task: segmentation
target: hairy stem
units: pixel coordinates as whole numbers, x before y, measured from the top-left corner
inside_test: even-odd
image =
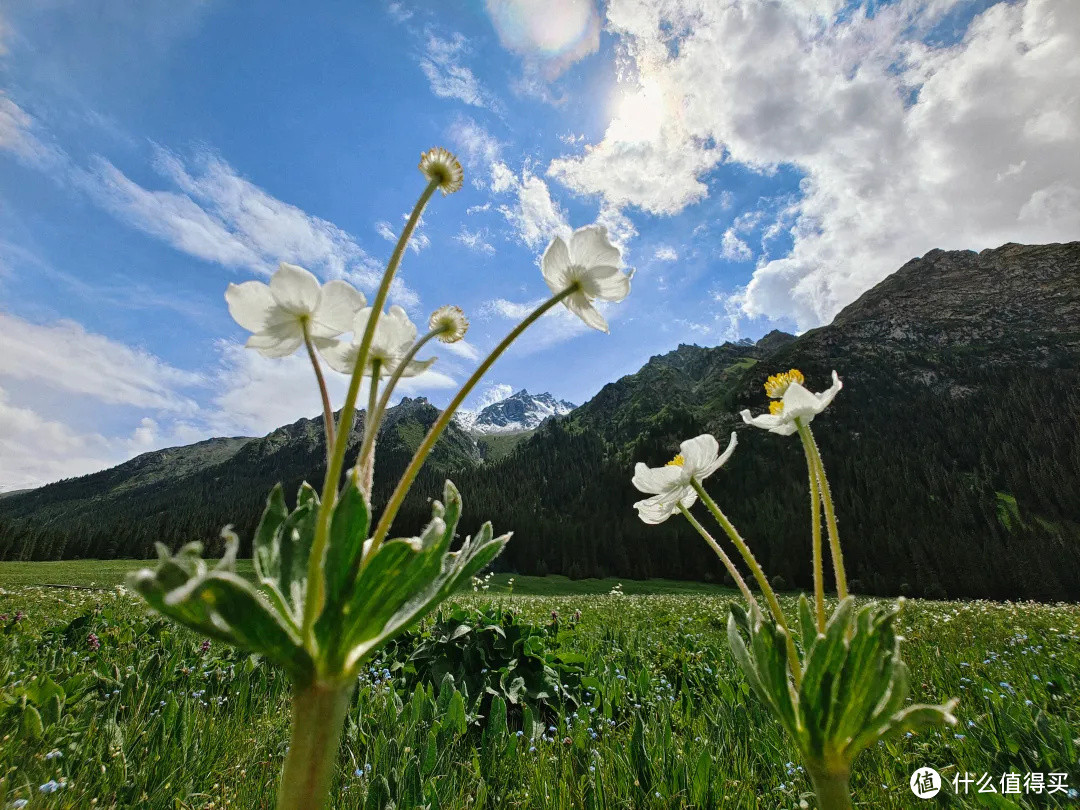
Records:
[[[372,372],[369,387],[369,393],[367,410],[365,415],[364,438],[357,459],[357,467],[359,468],[361,485],[369,500],[372,496],[372,492],[374,469],[374,458],[377,429],[377,418],[378,384],[382,361],[375,359],[372,364]]]
[[[708,509],[732,541],[749,567],[763,594],[777,623],[783,630],[785,635],[790,667],[797,687],[801,680],[801,665],[795,644],[779,602],[763,570],[750,549],[737,530],[696,478],[691,477],[691,484]]]
[[[812,454],[804,441],[803,443],[808,471],[811,506],[812,530],[812,549],[813,575],[815,599],[815,612],[818,632],[823,634],[826,624],[826,615],[824,601],[824,585],[822,551],[821,511],[822,510],[816,465]]]
[[[438,186],[438,180],[432,180],[426,187],[418,200],[394,249],[372,305],[372,312],[361,340],[355,364],[337,428],[333,453],[329,459],[315,531],[309,558],[307,586],[303,618],[304,639],[311,648],[315,646],[313,627],[325,603],[325,584],[323,566],[328,541],[330,520],[344,463],[344,458],[355,415],[356,402],[378,319],[407,244],[426,205]]]
[[[315,682],[294,692],[292,702],[292,726],[290,744],[278,790],[277,810],[322,810],[326,804],[335,769],[344,720],[351,700],[352,685],[328,684]]]
[[[452,418],[454,413],[475,386],[507,348],[530,326],[548,311],[570,295],[578,291],[579,285],[575,283],[546,301],[531,313],[500,342],[477,368],[435,422],[417,450],[400,480],[380,518],[365,560],[370,560],[385,538],[396,515],[411,485],[435,443]]]
[[[358,459],[363,459],[369,452],[373,453],[373,448],[376,442],[378,429],[389,403],[392,394],[397,384],[407,368],[425,344],[443,332],[436,330],[426,334],[413,345],[389,378],[373,411],[369,401],[369,412],[366,420],[364,437]]]
[[[303,323],[303,335],[306,348],[315,373],[322,401],[326,447],[328,463],[332,454],[332,449],[334,445],[334,435],[333,414],[325,381],[317,355],[310,337],[306,319]]]
[[[682,513],[699,534],[704,538],[720,559],[742,593],[749,606],[757,606],[757,602],[738,569],[730,558],[706,529],[693,516],[680,502],[679,508]]]
[[[848,596],[848,586],[832,496],[819,450],[808,425],[803,423],[801,419],[796,419],[796,425],[808,456],[812,458],[817,476],[821,500],[824,509],[829,538],[838,597],[842,600]]]

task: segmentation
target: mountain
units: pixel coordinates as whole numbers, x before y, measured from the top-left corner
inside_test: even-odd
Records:
[[[571,412],[576,406],[564,400],[557,400],[549,393],[534,395],[523,389],[502,400],[487,406],[475,413],[459,413],[456,418],[459,424],[471,433],[486,434],[511,433],[535,429],[546,419],[553,416],[562,416]]]
[[[290,499],[304,479],[321,489],[326,467],[322,417],[299,420],[260,438],[211,439],[191,445],[146,453],[111,469],[10,495],[0,501],[0,559],[59,559],[75,557],[152,557],[155,540],[174,547],[193,539],[204,540],[212,551],[220,547],[219,533],[222,526],[233,523],[247,545],[271,487],[281,480]],[[384,499],[439,413],[424,397],[406,398],[388,411],[380,430],[376,453],[377,478],[376,499]],[[423,474],[437,478],[480,462],[480,453],[471,438],[451,424],[436,445]],[[363,416],[360,412],[351,434],[347,461],[351,464],[362,440]]]
[[[645,527],[631,507],[640,496],[629,483],[635,461],[660,465],[676,454],[679,442],[707,430],[722,438],[735,429],[741,442],[731,461],[710,479],[709,489],[752,545],[767,571],[788,587],[811,588],[805,463],[797,440],[747,427],[736,414],[745,407],[759,413],[767,404],[761,385],[769,374],[794,367],[802,370],[812,391],[824,388],[836,368],[845,388],[813,425],[834,490],[850,581],[857,592],[954,597],[1080,599],[1080,331],[1080,243],[1034,246],[1009,244],[986,251],[933,251],[908,263],[840,312],[832,323],[795,337],[776,331],[758,340],[704,347],[684,345],[650,359],[639,371],[604,386],[594,398],[560,418],[543,421],[533,432],[473,434],[453,425],[397,517],[395,533],[415,533],[431,513],[429,501],[450,473],[464,495],[463,533],[475,531],[483,519],[516,533],[497,565],[522,573],[722,580],[725,572],[684,519]],[[155,540],[211,539],[229,521],[248,539],[267,491],[279,479],[293,492],[302,477],[317,483],[323,474],[320,420],[303,420],[260,439],[227,439],[142,457],[112,470],[0,499],[0,558],[145,555]],[[378,509],[436,410],[423,400],[406,400],[395,411],[380,439],[374,503]],[[517,423],[525,408],[491,415],[494,425]]]

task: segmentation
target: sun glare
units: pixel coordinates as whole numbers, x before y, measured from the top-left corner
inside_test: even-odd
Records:
[[[614,115],[610,127],[609,135],[614,139],[631,142],[642,142],[653,141],[659,136],[666,117],[667,103],[657,82],[647,82],[634,90],[624,93],[616,102]]]

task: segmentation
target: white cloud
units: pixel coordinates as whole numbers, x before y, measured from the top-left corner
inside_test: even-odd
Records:
[[[39,127],[35,119],[18,105],[8,94],[0,89],[0,150],[6,151],[12,154],[21,162],[32,167],[46,170],[66,162],[66,155],[57,146],[44,142],[38,134]],[[3,20],[0,18],[0,56],[3,56]]]
[[[527,355],[562,343],[566,341],[595,331],[587,326],[564,306],[558,306],[550,310],[528,329],[508,351]],[[481,317],[495,317],[510,321],[521,321],[547,299],[519,302],[499,298],[484,302],[480,310]],[[602,301],[596,301],[595,306],[610,323],[618,319],[622,313],[618,306]]]
[[[89,397],[105,404],[125,405],[184,414],[193,414],[199,409],[192,399],[179,393],[181,389],[204,385],[206,380],[199,374],[175,368],[153,355],[91,332],[73,321],[60,321],[52,325],[39,325],[7,313],[0,313],[0,334],[4,334],[4,350],[0,354],[0,379],[26,381],[81,397]]]
[[[734,228],[728,228],[723,235],[721,246],[721,255],[724,259],[737,262],[749,261],[753,258],[753,254],[747,243],[737,236]]]
[[[746,314],[793,318],[804,328],[828,320],[838,309],[907,260],[936,247],[981,249],[1008,241],[1034,242],[1065,241],[1080,237],[1080,108],[1074,92],[1080,81],[1080,9],[1073,0],[1025,0],[994,5],[976,16],[959,43],[926,45],[927,32],[959,3],[954,0],[906,0],[835,16],[839,3],[698,1],[658,4],[641,0],[611,0],[607,23],[628,63],[628,92],[601,141],[584,152],[552,161],[548,172],[579,193],[599,195],[613,206],[635,205],[654,213],[675,213],[707,196],[706,174],[723,160],[765,173],[785,164],[803,173],[789,254],[761,263],[745,293]]]
[[[407,247],[415,253],[417,253],[430,246],[430,239],[423,231],[423,220],[421,219],[417,224],[409,240]],[[396,245],[400,235],[394,231],[390,223],[384,220],[379,220],[376,224],[375,228],[378,235],[388,242]],[[403,220],[408,221],[408,215],[403,215]]]
[[[491,100],[472,70],[462,64],[461,60],[468,50],[465,37],[459,33],[455,33],[447,40],[431,34],[428,35],[424,56],[420,61],[420,66],[428,80],[432,91],[437,96],[443,98],[454,98],[472,106],[492,107]]]
[[[471,231],[463,226],[461,231],[453,238],[469,249],[482,254],[492,255],[496,252],[494,246],[489,243],[486,238],[486,232],[482,230]]]
[[[667,262],[673,262],[678,260],[678,253],[672,246],[662,245],[657,247],[654,253],[654,258],[660,261]]]
[[[488,383],[478,398],[477,406],[477,410],[481,410],[484,408],[508,398],[514,393],[512,386],[504,383]]]
[[[471,118],[460,115],[451,126],[449,134],[451,141],[461,150],[465,164],[470,171],[471,179],[474,186],[482,189],[488,184],[493,166],[501,160],[503,144]]]
[[[592,0],[486,0],[487,9],[503,47],[523,57],[528,82],[534,74],[548,82],[556,78],[572,64],[589,54],[596,52],[599,46],[600,17]]]
[[[499,210],[513,228],[517,237],[529,248],[536,249],[547,242],[556,235],[569,233],[570,229],[565,212],[552,198],[548,187],[543,179],[532,174],[528,166],[523,169],[520,179],[503,164],[499,163],[494,167],[497,181],[492,184],[493,191],[510,191],[516,194],[516,203],[500,205]]]
[[[215,376],[214,410],[207,415],[207,421],[215,434],[264,435],[281,426],[303,418],[311,418],[322,413],[321,401],[312,369],[305,355],[299,353],[287,358],[268,360],[236,343],[221,341],[218,346],[220,354],[220,364]],[[456,386],[456,380],[433,368],[419,376],[401,380],[395,390],[396,394],[415,395]],[[348,378],[324,368],[332,406],[337,410],[344,401]],[[365,377],[358,402],[366,402],[368,381]]]
[[[623,252],[623,259],[626,260],[629,244],[632,239],[638,235],[638,231],[632,221],[622,210],[609,206],[602,206],[595,223],[606,228],[609,237],[613,244]]]

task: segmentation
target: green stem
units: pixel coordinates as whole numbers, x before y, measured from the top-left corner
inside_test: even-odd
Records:
[[[374,453],[377,429],[376,419],[378,396],[378,383],[381,366],[381,361],[377,359],[372,362],[372,372],[369,385],[369,393],[367,410],[365,415],[364,438],[357,459],[357,465],[360,470],[360,479],[363,490],[371,501],[374,470]]]
[[[816,472],[828,531],[838,597],[842,600],[848,596],[848,588],[833,501],[819,450],[808,425],[803,423],[801,419],[796,419],[795,422],[807,453],[812,458]]]
[[[334,437],[333,414],[325,381],[317,355],[310,338],[306,319],[303,323],[303,335],[306,348],[315,373],[321,397],[323,409],[325,437],[328,463],[334,446]]]
[[[849,782],[850,777],[848,773],[835,773],[810,769],[809,773],[815,790],[819,810],[853,810]]]
[[[816,466],[812,453],[804,441],[803,443],[808,471],[811,504],[813,576],[815,599],[815,609],[818,633],[824,633],[826,622],[826,615],[824,601],[824,586],[822,553],[821,504]],[[804,641],[809,644],[809,639]]]
[[[336,765],[344,720],[351,701],[352,685],[315,683],[294,692],[292,702],[292,727],[290,743],[278,792],[277,810],[322,810],[326,804]]]
[[[742,593],[749,606],[757,606],[757,602],[742,576],[730,558],[706,529],[693,516],[686,507],[680,503],[679,508],[683,515],[706,541],[720,559]]]
[[[426,343],[444,332],[437,330],[429,332],[413,345],[394,371],[383,390],[382,394],[374,411],[370,410],[372,406],[369,402],[369,412],[366,421],[364,437],[358,458],[363,459],[369,451],[373,453],[373,447],[376,441],[378,428],[389,404],[390,398],[396,386],[406,369]]]
[[[530,326],[548,311],[570,295],[579,290],[579,284],[575,283],[546,301],[531,313],[500,342],[477,368],[434,423],[415,453],[409,465],[399,481],[378,523],[368,552],[365,556],[365,564],[376,552],[388,533],[391,525],[406,496],[411,485],[435,443],[452,418],[454,413],[475,386],[504,351]]]
[[[790,667],[797,689],[801,681],[801,664],[793,638],[778,600],[763,570],[750,549],[737,530],[696,478],[691,476],[691,484],[708,509],[732,541],[749,567],[764,595],[776,622],[784,631]]]
[[[438,180],[432,180],[427,185],[417,202],[395,247],[372,304],[372,312],[362,337],[336,433],[334,448],[327,467],[315,532],[309,557],[307,586],[303,618],[304,639],[312,649],[315,644],[313,628],[325,602],[325,583],[323,566],[329,534],[329,525],[355,414],[356,403],[376,325],[408,241],[418,222],[423,210],[438,186]]]

